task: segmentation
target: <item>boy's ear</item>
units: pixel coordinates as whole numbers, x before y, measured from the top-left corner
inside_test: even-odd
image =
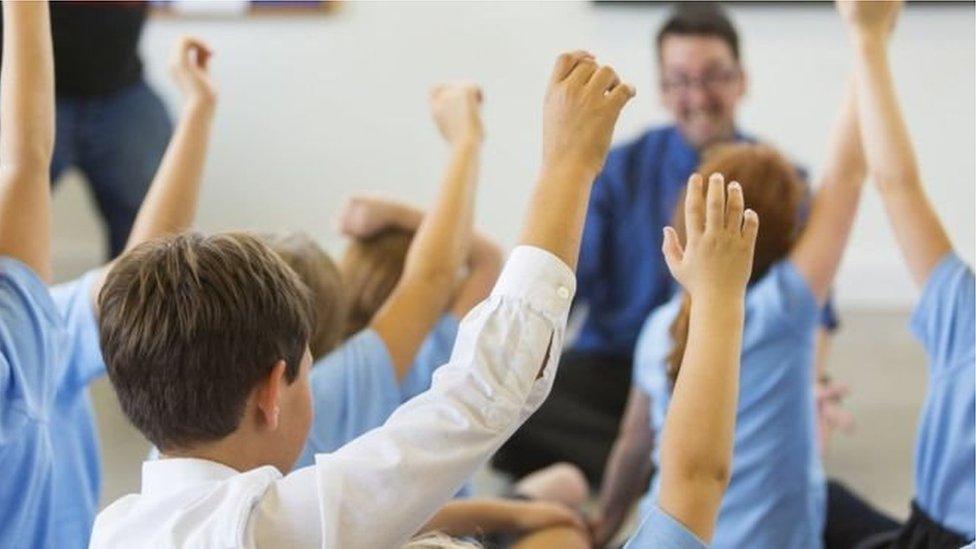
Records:
[[[256,403],[261,425],[272,431],[278,429],[280,410],[279,402],[281,392],[285,384],[286,361],[278,360],[263,382],[256,389]]]

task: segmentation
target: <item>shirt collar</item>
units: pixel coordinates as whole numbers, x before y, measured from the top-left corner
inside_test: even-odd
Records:
[[[164,458],[144,462],[142,469],[142,495],[158,494],[175,491],[210,482],[225,480],[239,474],[235,469],[213,461],[194,458]]]

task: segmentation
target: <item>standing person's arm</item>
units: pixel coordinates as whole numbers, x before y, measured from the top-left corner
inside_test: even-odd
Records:
[[[136,218],[125,248],[125,252],[146,241],[187,230],[191,225],[195,217],[217,99],[217,93],[209,73],[209,61],[213,53],[204,42],[196,38],[182,37],[174,46],[170,61],[170,73],[184,95],[184,105],[175,131]],[[102,273],[92,285],[91,294],[93,306],[111,264],[104,266]]]
[[[370,326],[381,338],[387,347],[398,378],[402,379],[410,367],[419,348],[448,303],[458,270],[467,256],[471,238],[476,185],[482,139],[480,111],[481,94],[477,86],[443,85],[434,88],[431,94],[431,110],[440,130],[452,150],[437,200],[421,223],[411,243],[400,279],[393,291],[370,322]]]
[[[897,100],[887,55],[888,38],[900,9],[900,2],[841,1],[837,5],[847,26],[854,51],[854,65],[860,127],[870,176],[879,192],[898,244],[916,284],[922,287],[939,261],[953,249],[951,243],[923,188],[912,144]]]
[[[734,182],[728,186],[728,198],[723,177],[716,173],[710,177],[706,197],[701,176],[694,174],[689,181],[685,204],[687,242],[683,249],[673,228],[666,228],[663,249],[669,270],[692,298],[688,342],[681,366],[681,374],[676,381],[662,433],[659,506],[666,513],[680,522],[701,540],[710,541],[719,509],[730,475],[739,381],[739,370],[746,284],[751,274],[753,253],[759,220],[752,210],[743,211],[744,203],[741,187]]]
[[[51,282],[50,209],[50,165],[53,154],[55,130],[55,101],[53,56],[48,2],[4,1],[2,6],[4,26],[2,70],[0,74],[0,256],[13,257],[30,267],[42,281]]]

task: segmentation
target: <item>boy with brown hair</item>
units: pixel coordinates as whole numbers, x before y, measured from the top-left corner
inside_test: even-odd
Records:
[[[545,102],[543,163],[518,248],[513,252],[490,297],[464,318],[450,363],[442,367],[430,390],[401,406],[386,423],[333,453],[315,455],[315,465],[288,473],[304,444],[312,414],[309,386],[309,315],[306,289],[275,253],[253,236],[236,233],[206,237],[187,235],[143,245],[119,259],[100,294],[102,345],[110,375],[126,414],[168,457],[144,464],[142,494],[124,497],[104,510],[97,519],[91,546],[139,545],[389,547],[404,543],[543,401],[551,386],[575,284],[573,273],[590,186],[604,159],[618,114],[634,92],[608,67],[599,67],[587,53],[575,52],[558,58]],[[396,364],[406,355],[394,344],[389,348]],[[421,271],[416,275],[432,284],[442,281]]]

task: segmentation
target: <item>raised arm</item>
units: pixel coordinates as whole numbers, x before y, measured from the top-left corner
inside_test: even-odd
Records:
[[[55,111],[53,57],[48,3],[4,1],[2,6],[4,26],[2,70],[0,74],[0,255],[12,257],[25,263],[44,281],[51,282],[50,217],[50,165],[53,153],[55,130]]]
[[[600,548],[611,540],[625,520],[633,503],[642,494],[651,471],[651,455],[653,440],[650,413],[650,397],[638,388],[632,387],[619,432],[609,455],[606,470],[600,492],[598,512],[594,522],[594,542]]]
[[[924,191],[909,134],[901,114],[888,61],[887,43],[900,7],[900,1],[877,2],[844,1],[837,4],[846,25],[854,51],[854,66],[860,128],[870,177],[878,190],[899,246],[915,282],[921,288],[941,258],[952,249],[951,243]]]
[[[691,296],[691,311],[688,341],[662,433],[659,507],[705,542],[710,541],[720,505],[730,474],[737,402],[745,288],[752,269],[752,258],[759,221],[754,212],[748,210],[744,213],[741,187],[734,182],[728,186],[728,199],[722,175],[714,174],[710,177],[706,198],[701,177],[696,174],[690,178],[685,204],[687,244],[682,250],[675,230],[666,227],[663,249],[667,264],[673,275]]]
[[[813,200],[813,205],[807,225],[790,253],[790,260],[809,285],[819,303],[825,302],[837,271],[852,227],[859,202],[866,170],[857,117],[857,103],[853,84],[848,84],[845,89],[844,98],[830,133],[826,164]]]
[[[209,73],[209,62],[212,52],[206,44],[196,38],[182,37],[174,46],[170,61],[170,73],[184,95],[184,104],[176,129],[139,211],[125,247],[126,251],[149,240],[189,229],[195,217],[203,171],[207,155],[211,127],[217,100],[217,94]],[[92,285],[91,295],[93,304],[97,304],[97,296],[104,281],[104,273]],[[107,272],[109,264],[103,270]]]
[[[386,343],[399,380],[406,374],[420,346],[448,303],[458,270],[467,255],[471,237],[476,184],[482,138],[480,111],[480,91],[474,86],[441,85],[431,91],[431,109],[441,132],[451,148],[450,158],[436,202],[421,223],[409,248],[400,280],[387,300],[369,324]]]
[[[126,245],[126,251],[148,240],[187,230],[194,220],[197,207],[201,180],[207,155],[211,126],[215,111],[217,94],[209,73],[209,63],[212,53],[206,44],[195,38],[183,37],[175,45],[170,62],[170,71],[184,97],[184,106],[175,131],[138,214]]]
[[[579,252],[581,235],[593,182],[602,167],[609,147],[613,129],[622,107],[636,94],[633,86],[622,84],[610,66],[598,66],[592,56],[584,52],[560,55],[551,77],[544,108],[543,165],[529,204],[520,239],[521,244],[547,249],[575,270]]]
[[[392,227],[415,233],[423,221],[425,214],[420,209],[405,203],[383,198],[363,195],[353,197],[343,206],[338,219],[338,230],[347,236],[353,238],[367,238],[380,231]],[[467,257],[465,262],[466,274],[462,280],[456,284],[453,296],[447,306],[451,314],[460,319],[477,304],[488,296],[500,272],[503,261],[503,251],[488,235],[475,230],[472,235]]]

